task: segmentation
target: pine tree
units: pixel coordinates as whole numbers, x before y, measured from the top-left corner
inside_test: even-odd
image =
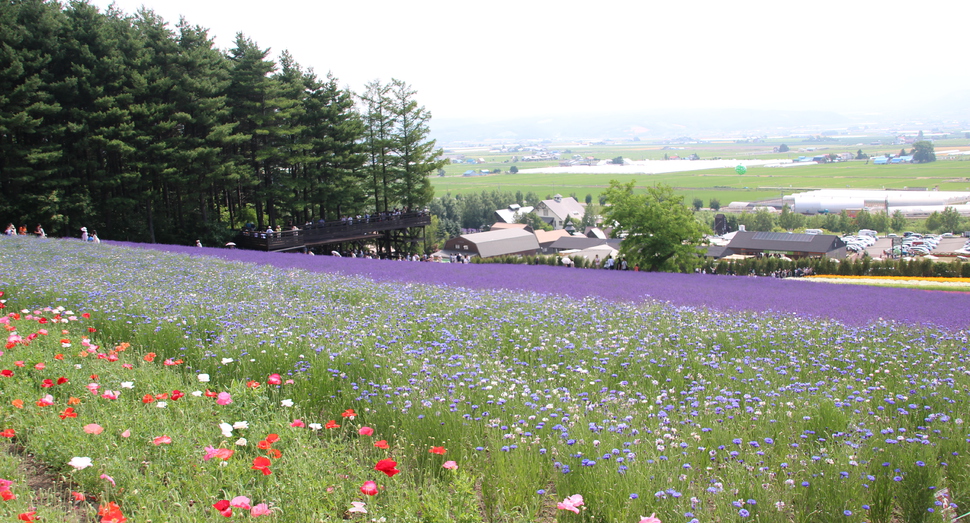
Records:
[[[428,125],[432,114],[415,100],[416,91],[408,84],[396,79],[391,82],[394,107],[393,111],[398,125],[394,135],[395,165],[400,178],[397,182],[396,199],[407,209],[414,210],[426,206],[433,197],[433,187],[430,182],[430,175],[447,163],[442,158],[442,151],[435,148],[435,140],[427,139],[430,132]]]

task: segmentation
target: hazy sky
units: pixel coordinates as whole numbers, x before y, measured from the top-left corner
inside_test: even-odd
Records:
[[[424,0],[317,1],[313,0],[234,1],[190,0],[114,0],[119,8],[131,14],[144,5],[174,25],[182,15],[192,24],[208,28],[220,49],[231,48],[236,32],[243,32],[274,55],[287,48],[303,67],[311,67],[322,77],[331,71],[343,85],[359,91],[368,80],[400,78],[418,90],[418,100],[438,118],[474,117],[497,118],[576,112],[704,107],[787,109],[875,110],[908,105],[970,87],[970,68],[966,64],[966,24],[970,16],[970,1],[919,2],[887,0],[820,0],[811,2],[675,0],[588,1],[494,0],[483,2]],[[112,0],[92,0],[104,10]]]

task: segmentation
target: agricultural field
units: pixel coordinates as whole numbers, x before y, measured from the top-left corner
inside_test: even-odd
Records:
[[[557,193],[565,195],[575,194],[581,201],[587,193],[597,199],[600,192],[608,186],[611,179],[622,181],[636,180],[642,188],[658,183],[670,185],[687,203],[698,197],[706,204],[715,197],[725,206],[732,201],[752,201],[775,198],[794,192],[824,188],[906,188],[923,187],[944,190],[970,190],[970,164],[966,161],[941,159],[930,164],[896,165],[876,165],[862,161],[781,168],[775,167],[749,166],[746,175],[738,176],[732,167],[663,174],[524,173],[508,174],[511,163],[502,163],[512,155],[486,155],[484,151],[469,152],[467,156],[485,159],[486,164],[446,166],[446,176],[431,178],[437,194],[464,194],[494,189],[510,191],[534,192],[541,198]],[[822,144],[826,149],[815,152],[798,152],[794,145],[789,153],[770,153],[774,144],[706,144],[687,146],[682,150],[663,150],[661,145],[624,145],[591,147],[562,145],[561,149],[585,156],[607,159],[619,156],[635,160],[648,159],[661,161],[664,153],[686,156],[696,153],[703,159],[719,158],[743,160],[758,160],[796,158],[800,155],[855,151],[861,148],[869,154],[898,153],[901,146],[870,146]],[[968,140],[949,140],[936,143],[937,150],[967,149]],[[467,169],[487,169],[492,171],[502,169],[503,174],[468,177],[460,176]],[[521,169],[557,167],[558,162],[517,162],[516,166]]]
[[[7,342],[0,359],[0,430],[9,453],[0,458],[0,517],[89,522],[100,507],[102,521],[224,521],[227,516],[277,521],[642,522],[930,522],[965,513],[970,505],[966,417],[970,401],[970,294],[690,274],[654,274],[531,266],[429,264],[212,249],[15,238],[0,240],[0,277]],[[25,454],[46,465],[51,489],[44,492],[16,461]]]

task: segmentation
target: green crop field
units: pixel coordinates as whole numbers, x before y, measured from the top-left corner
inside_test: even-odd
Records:
[[[511,174],[507,172],[513,164],[520,170],[558,166],[558,161],[510,162],[513,156],[522,156],[529,153],[489,153],[486,149],[456,150],[448,154],[464,154],[466,158],[484,159],[485,163],[448,165],[444,175],[432,179],[436,194],[465,194],[487,190],[534,192],[544,198],[553,194],[576,195],[580,200],[590,193],[595,199],[613,178],[624,183],[632,179],[642,188],[659,183],[671,185],[687,202],[699,197],[706,203],[716,197],[725,205],[732,201],[756,201],[801,191],[826,188],[877,189],[923,188],[945,190],[970,190],[970,162],[944,159],[928,164],[876,165],[870,162],[860,161],[781,168],[752,166],[742,177],[729,168],[660,174],[523,173]],[[792,144],[790,153],[771,153],[772,149],[776,143],[743,144],[717,143],[686,145],[684,149],[663,149],[662,145],[569,146],[548,146],[548,150],[559,150],[565,159],[575,154],[603,159],[621,156],[632,160],[663,159],[664,154],[686,157],[694,153],[703,159],[781,159],[827,153],[854,152],[861,149],[868,154],[898,153],[902,146],[860,146],[856,144]],[[967,146],[967,139],[936,142],[937,151]],[[503,173],[480,176],[461,176],[466,170],[499,170]],[[797,151],[809,145],[826,148],[813,151]]]

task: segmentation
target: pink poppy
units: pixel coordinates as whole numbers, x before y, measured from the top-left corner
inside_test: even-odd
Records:
[[[378,494],[378,488],[376,482],[372,481],[366,481],[361,487],[360,489],[362,493],[369,496],[373,496]]]
[[[173,440],[169,437],[165,435],[162,436],[156,437],[153,441],[154,445],[158,446],[164,444],[171,444]]]
[[[84,425],[83,429],[85,433],[97,435],[103,433],[103,428],[99,425],[95,423]]]
[[[650,516],[645,517],[641,517],[639,523],[662,523],[660,519],[655,517],[655,514],[652,513]]]
[[[232,403],[231,395],[226,392],[218,392],[216,403],[219,405],[227,405]]]
[[[458,468],[457,462],[449,460],[451,461],[447,461],[442,465],[444,469],[454,470]]]
[[[368,427],[364,426],[366,427],[361,427],[358,431],[358,433],[362,436],[371,436],[374,432],[372,428]]]
[[[297,419],[292,422],[290,426],[300,428],[305,427],[305,423],[301,420]]]
[[[557,504],[557,509],[564,510],[568,510],[578,514],[580,511],[578,507],[583,505],[584,501],[581,495],[577,494],[572,496],[568,497],[561,502]]]
[[[269,376],[267,380],[267,384],[272,385],[281,385],[282,383],[282,379],[280,375],[281,374],[276,374],[274,373]]]
[[[251,510],[250,498],[243,496],[238,496],[230,500],[230,506],[236,508],[247,510]]]
[[[251,515],[254,517],[262,516],[271,514],[271,511],[267,504],[261,503],[252,507],[250,511]]]

